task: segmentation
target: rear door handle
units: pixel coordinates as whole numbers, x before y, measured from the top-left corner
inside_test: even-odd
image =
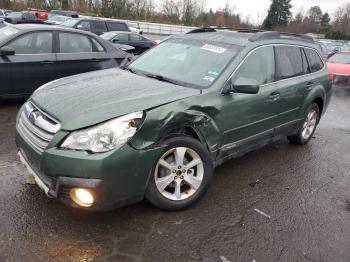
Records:
[[[100,60],[101,59],[94,58],[89,60],[92,62],[99,62]]]
[[[54,63],[54,61],[46,60],[39,62],[44,65],[49,65]]]
[[[280,93],[278,92],[274,92],[269,95],[269,100],[273,100],[274,101],[280,98]]]

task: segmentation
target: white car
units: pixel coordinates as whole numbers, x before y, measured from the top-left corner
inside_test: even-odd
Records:
[[[141,30],[138,22],[134,22],[128,21],[127,24],[129,28],[132,31],[130,32],[134,32],[138,34],[143,34],[143,31]]]

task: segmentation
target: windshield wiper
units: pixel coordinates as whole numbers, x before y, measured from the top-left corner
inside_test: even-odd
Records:
[[[123,66],[121,67],[120,68],[120,69],[128,71],[134,74],[138,74],[136,71],[131,68],[127,66]]]
[[[181,85],[180,82],[177,81],[163,76],[162,75],[150,74],[145,74],[146,77],[153,78],[163,82],[171,83],[177,85]]]

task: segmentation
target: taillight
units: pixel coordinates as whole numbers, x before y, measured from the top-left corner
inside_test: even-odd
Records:
[[[130,63],[132,61],[134,57],[133,56],[129,56],[127,59]]]
[[[329,76],[330,81],[333,81],[334,79],[334,74],[330,73]]]
[[[158,44],[156,41],[152,41],[152,46],[154,46]]]

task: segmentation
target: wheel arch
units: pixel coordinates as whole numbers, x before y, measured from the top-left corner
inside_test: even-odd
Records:
[[[302,108],[301,108],[299,117],[304,119],[305,113],[308,108],[312,103],[316,103],[318,106],[320,110],[320,117],[318,121],[319,121],[323,113],[324,113],[325,103],[326,94],[324,89],[322,86],[318,86],[313,89],[312,89],[304,100],[304,102]]]

